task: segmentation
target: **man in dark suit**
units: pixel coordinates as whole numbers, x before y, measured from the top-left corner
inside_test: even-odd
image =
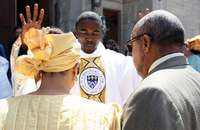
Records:
[[[184,29],[182,24],[178,18],[167,11],[159,10],[158,11],[154,11],[148,14],[138,21],[134,27],[132,32],[130,41],[132,48],[133,61],[139,74],[143,77],[143,80],[138,88],[129,98],[124,107],[121,121],[122,123],[122,130],[200,130],[200,74],[191,67],[188,64],[183,54],[184,38]]]

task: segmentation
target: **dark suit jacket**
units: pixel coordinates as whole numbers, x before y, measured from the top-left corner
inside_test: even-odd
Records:
[[[200,74],[188,65],[184,56],[178,56],[170,59],[162,63],[155,68],[150,73],[142,82],[136,91],[129,98],[127,102],[124,107],[121,122],[122,120],[122,130],[200,130]]]
[[[6,57],[6,55],[4,47],[2,43],[0,43],[0,56],[4,57],[5,59]]]

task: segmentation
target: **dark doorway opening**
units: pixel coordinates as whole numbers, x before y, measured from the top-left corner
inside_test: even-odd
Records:
[[[31,7],[31,10],[32,12],[34,7],[34,3],[38,3],[39,9],[42,8],[46,9],[45,10],[45,14],[46,14],[44,18],[43,25],[43,26],[45,25],[49,25],[49,14],[48,16],[49,8],[49,0],[17,0],[17,11],[16,16],[17,14],[16,18],[17,16],[17,26],[21,26],[21,22],[19,18],[19,14],[22,13],[25,15],[25,6],[28,5]],[[32,17],[33,16],[33,12],[32,13]]]
[[[105,35],[105,38],[103,39],[107,40],[111,39],[118,43],[119,41],[118,35],[119,31],[119,24],[118,19],[119,21],[119,15],[120,11],[113,10],[107,9],[103,9],[103,14],[105,18],[106,23],[107,31]]]

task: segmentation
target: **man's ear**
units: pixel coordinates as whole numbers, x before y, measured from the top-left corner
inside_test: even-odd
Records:
[[[73,30],[73,34],[74,34],[77,39],[79,35],[78,34],[78,27],[76,25]]]
[[[146,34],[140,39],[142,40],[142,44],[143,50],[145,53],[149,52],[151,45],[151,38],[147,35]]]

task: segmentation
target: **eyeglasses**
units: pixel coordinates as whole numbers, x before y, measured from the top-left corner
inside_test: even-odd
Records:
[[[152,41],[152,36],[151,35],[146,33],[141,33],[143,34],[140,34],[130,39],[125,43],[127,43],[127,47],[130,52],[132,51],[132,48],[133,44],[132,43],[137,40],[141,37],[145,35],[148,35],[151,39]]]
[[[133,47],[132,43],[147,33],[143,33],[143,34],[138,35],[130,39],[126,42],[127,44],[128,51],[131,52],[132,50],[132,45]]]
[[[140,38],[141,37],[147,33],[142,33],[144,34],[140,34],[128,40],[126,43],[129,45],[133,42]]]

